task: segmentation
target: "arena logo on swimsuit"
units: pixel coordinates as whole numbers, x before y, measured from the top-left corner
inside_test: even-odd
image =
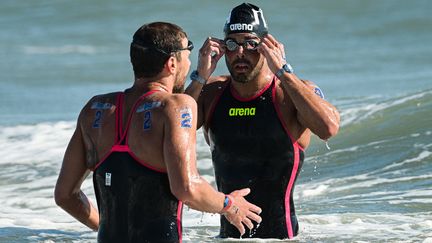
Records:
[[[254,107],[250,108],[230,108],[229,111],[229,116],[255,116],[256,108]]]

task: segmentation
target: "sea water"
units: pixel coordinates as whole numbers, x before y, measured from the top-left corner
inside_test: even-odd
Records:
[[[334,104],[341,112],[341,127],[338,135],[326,142],[313,137],[293,196],[301,229],[294,242],[432,242],[432,46],[432,18],[430,14],[432,3],[426,0],[408,1],[397,0],[363,1],[312,0],[270,1],[251,1],[263,9],[271,34],[285,45],[286,56],[300,78],[313,81],[321,87],[327,100]],[[65,149],[74,129],[80,109],[92,95],[125,89],[132,84],[133,77],[128,54],[131,37],[138,26],[153,21],[170,21],[182,26],[196,46],[191,55],[192,69],[196,67],[198,50],[207,36],[223,38],[222,28],[229,11],[242,1],[114,1],[53,1],[3,0],[0,7],[0,172],[0,242],[95,242],[96,234],[55,205],[53,191]],[[219,216],[200,212],[184,207],[184,242],[214,242],[218,233]],[[202,176],[215,186],[210,151],[199,130],[197,142],[198,165]],[[84,183],[82,189],[96,203],[90,176]],[[277,240],[249,239],[228,239],[235,242],[272,242]],[[222,58],[214,74],[223,74],[227,72]]]

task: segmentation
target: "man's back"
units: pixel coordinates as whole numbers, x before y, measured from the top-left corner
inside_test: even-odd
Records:
[[[150,166],[160,170],[165,170],[162,147],[163,139],[163,127],[165,116],[168,115],[165,108],[167,96],[161,92],[155,91],[151,91],[140,98],[123,92],[107,94],[93,97],[85,107],[80,115],[79,124],[81,127],[86,150],[87,154],[94,155],[86,157],[88,167],[93,168],[107,155],[114,144],[120,140],[127,143],[136,156]]]
[[[171,192],[163,157],[162,135],[167,111],[176,102],[182,102],[181,97],[176,99],[174,95],[169,96],[153,89],[136,99],[132,94],[125,94],[121,92],[94,97],[84,109],[80,121],[83,132],[87,153],[96,155],[88,158],[88,163],[94,171],[93,178],[100,215],[100,222],[98,239],[102,242],[112,241],[131,242],[141,241],[178,242],[181,236],[181,214],[182,204]]]

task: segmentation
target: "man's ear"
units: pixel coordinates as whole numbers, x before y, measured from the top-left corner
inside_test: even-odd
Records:
[[[176,58],[174,56],[170,56],[168,60],[166,61],[165,65],[165,69],[170,73],[174,74],[176,71],[178,65],[177,62]]]

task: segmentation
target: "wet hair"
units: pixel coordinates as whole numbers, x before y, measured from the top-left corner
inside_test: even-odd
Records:
[[[163,69],[163,67],[170,56],[175,56],[177,60],[181,60],[181,55],[174,51],[182,48],[182,39],[187,38],[186,34],[182,29],[182,28],[174,24],[163,22],[153,22],[142,26],[135,32],[130,48],[130,57],[134,73],[136,78],[147,77],[153,77],[159,74]]]
[[[263,12],[259,7],[249,3],[244,3],[237,6],[231,10],[224,26],[225,37],[232,33],[252,33],[258,36],[258,37],[262,37],[268,33],[268,28],[264,17]]]

